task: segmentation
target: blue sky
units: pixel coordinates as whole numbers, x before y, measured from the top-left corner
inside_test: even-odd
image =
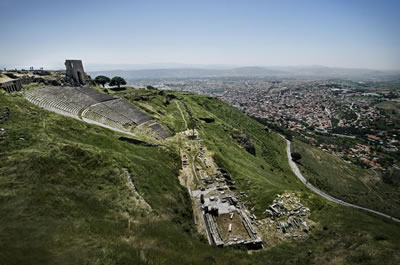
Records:
[[[382,69],[400,69],[400,1],[376,0],[303,0],[225,1],[219,0],[153,1],[149,0],[113,1],[38,0],[34,1],[0,0],[0,66],[18,67],[41,66],[45,67],[62,68],[65,58],[80,58],[87,64],[140,64],[163,63],[248,65],[271,66],[269,65],[317,65]]]

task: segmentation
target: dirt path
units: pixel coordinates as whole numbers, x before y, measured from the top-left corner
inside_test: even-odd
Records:
[[[180,107],[179,103],[176,101],[175,102],[180,112],[185,125],[185,130],[187,130],[188,126],[187,127],[187,122],[183,113],[183,112]]]
[[[199,189],[199,185],[201,182],[201,177],[197,166],[201,167],[201,172],[204,168],[201,161],[197,158],[200,152],[209,153],[209,152],[206,148],[199,145],[199,139],[195,140],[189,140],[189,136],[193,133],[190,129],[179,133],[180,140],[182,144],[180,151],[181,158],[183,166],[180,172],[179,179],[181,185],[188,189],[191,198],[192,204],[193,216],[196,227],[199,233],[204,235],[204,237],[208,238],[210,244],[211,244],[211,240],[208,235],[201,208],[199,202],[199,198],[194,197],[191,190],[195,190]],[[182,117],[186,123],[184,116],[181,110]],[[209,162],[209,164],[215,165],[214,161],[213,163]],[[198,133],[195,129],[195,134],[198,135]],[[206,156],[204,153],[203,160]],[[210,168],[206,169],[211,172]],[[185,163],[182,161],[186,161]]]

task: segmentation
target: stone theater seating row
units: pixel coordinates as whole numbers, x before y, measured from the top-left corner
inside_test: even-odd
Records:
[[[48,110],[64,115],[78,119],[94,124],[125,133],[131,133],[131,129],[135,126],[144,123],[153,119],[153,118],[139,109],[127,102],[121,99],[115,98],[109,95],[98,92],[90,88],[84,87],[46,87],[32,92],[26,95],[26,99],[32,103]],[[169,132],[156,122],[149,127],[160,137],[165,139],[169,136]]]

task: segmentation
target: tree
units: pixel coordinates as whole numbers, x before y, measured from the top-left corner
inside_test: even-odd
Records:
[[[158,89],[150,85],[148,85],[147,88],[149,90],[156,90]]]
[[[294,161],[295,162],[299,161],[302,157],[300,153],[295,152],[291,154],[293,162]]]
[[[110,82],[110,86],[118,86],[119,89],[121,85],[126,85],[126,81],[121,77],[115,76],[117,77],[113,77]]]
[[[94,80],[96,84],[99,84],[103,86],[104,89],[105,84],[110,82],[110,78],[107,78],[109,77],[102,75],[98,75],[100,76],[97,76]]]

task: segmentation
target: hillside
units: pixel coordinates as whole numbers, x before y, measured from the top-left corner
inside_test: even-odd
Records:
[[[264,236],[265,249],[250,254],[244,249],[213,247],[196,231],[189,194],[179,183],[178,177],[181,166],[179,151],[181,144],[177,136],[155,141],[145,135],[137,135],[136,139],[148,143],[120,141],[119,137],[126,135],[40,109],[17,94],[0,93],[0,114],[8,107],[10,111],[9,120],[1,121],[0,148],[0,264],[294,264],[399,264],[400,228],[386,219],[330,203],[307,190],[293,174],[288,166],[284,140],[274,133],[264,131],[264,126],[217,99],[180,92],[128,89],[109,93],[129,101],[175,133],[186,130],[184,118],[195,121],[197,130],[206,147],[212,152],[215,162],[230,173],[239,191],[248,194],[247,207],[260,218],[276,196],[285,192],[295,192],[310,210],[313,223],[309,237],[301,240],[287,240]],[[231,137],[236,133],[247,136],[256,151],[254,156]]]
[[[341,159],[316,148],[310,146],[296,139],[293,145],[293,151],[300,153],[302,157],[299,165],[301,170],[310,183],[333,196],[347,202],[372,209],[377,210],[398,218],[400,217],[400,193],[397,185],[384,183],[381,176],[377,173],[371,170],[362,169],[358,166],[347,163]]]

